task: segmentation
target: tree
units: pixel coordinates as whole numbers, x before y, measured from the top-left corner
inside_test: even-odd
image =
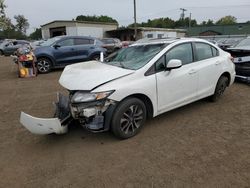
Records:
[[[210,19],[206,20],[208,21],[204,21],[199,25],[206,26],[210,26],[214,25],[214,21]]]
[[[41,28],[36,28],[36,30],[32,33],[30,34],[29,38],[34,39],[32,40],[37,40],[42,38],[42,35]]]
[[[0,38],[12,38],[21,39],[25,39],[26,37],[23,33],[15,30],[15,26],[12,23],[10,18],[6,16],[5,10],[7,7],[4,2],[4,0],[0,0]]]
[[[15,27],[17,31],[22,32],[20,33],[26,34],[27,29],[29,28],[29,24],[28,20],[23,16],[25,15],[15,15],[14,17],[17,23]]]
[[[223,25],[228,25],[237,23],[237,18],[233,16],[230,15],[228,16],[223,17],[216,22],[216,24]]]
[[[99,22],[114,23],[118,23],[117,20],[116,20],[111,17],[105,15],[97,16],[96,15],[92,16],[91,16],[80,15],[76,17],[76,20],[79,21],[84,21]]]
[[[175,21],[170,18],[166,17],[167,18],[159,18],[151,20],[150,19],[146,22],[138,23],[137,24],[138,27],[147,27],[164,28],[179,28],[188,27],[189,25],[189,18],[187,17],[184,19],[182,19]],[[191,25],[192,27],[197,25],[197,21],[194,19],[192,20],[191,21]],[[133,27],[133,24],[131,24],[127,27]]]
[[[4,16],[3,15],[5,16],[5,8],[8,7],[4,4],[4,0],[0,0],[0,16]]]
[[[189,25],[190,19],[191,18],[187,17],[183,19],[179,19],[179,20],[174,23],[176,23],[176,27],[179,28],[187,28]],[[191,27],[197,26],[197,21],[194,19],[192,19],[191,22]]]
[[[5,12],[5,8],[8,7],[4,4],[4,0],[0,0],[0,29],[1,31],[6,30],[10,21],[11,20],[7,18]]]

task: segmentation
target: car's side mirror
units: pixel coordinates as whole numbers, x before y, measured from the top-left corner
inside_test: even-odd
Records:
[[[60,48],[61,46],[57,44],[56,43],[53,47],[56,49]]]
[[[181,67],[182,65],[182,61],[177,59],[172,59],[167,63],[166,70],[167,71],[174,69],[177,69]]]

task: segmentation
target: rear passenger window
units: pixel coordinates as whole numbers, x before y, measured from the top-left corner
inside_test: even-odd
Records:
[[[89,39],[76,38],[75,41],[75,45],[84,45],[91,44]]]
[[[209,44],[201,43],[197,43],[195,44],[196,48],[196,53],[197,61],[198,61],[211,58],[214,57],[213,53],[212,48]]]
[[[212,48],[212,52],[214,57],[219,56],[219,52],[216,48],[212,47],[210,48]]]

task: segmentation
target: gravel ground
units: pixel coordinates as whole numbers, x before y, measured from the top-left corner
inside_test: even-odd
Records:
[[[23,79],[17,78],[16,66],[12,63],[10,58],[0,57],[0,157],[0,187],[43,187],[78,187],[95,188],[103,187],[107,188],[118,187],[131,188],[186,187],[250,187],[250,87],[244,84],[236,83],[228,89],[222,99],[216,103],[210,103],[205,99],[167,113],[148,121],[140,134],[133,138],[121,141],[116,139],[110,132],[95,134],[87,132],[80,127],[72,127],[68,134],[59,136],[55,135],[41,136],[33,135],[23,128],[19,122],[20,111],[24,111],[38,117],[51,117],[53,110],[52,102],[55,98],[57,91],[66,92],[58,83],[61,70],[56,71],[30,79]]]

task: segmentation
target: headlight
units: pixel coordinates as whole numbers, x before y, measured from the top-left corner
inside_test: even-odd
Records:
[[[75,93],[71,99],[72,104],[73,103],[90,102],[101,100],[106,98],[111,95],[114,91],[108,91],[104,92],[92,93],[81,91],[79,91]]]

